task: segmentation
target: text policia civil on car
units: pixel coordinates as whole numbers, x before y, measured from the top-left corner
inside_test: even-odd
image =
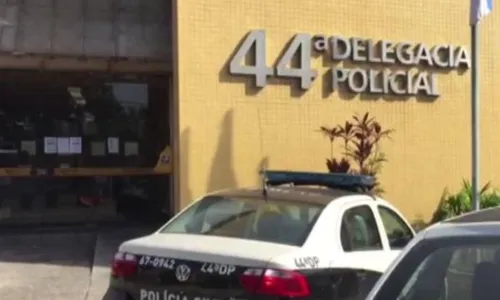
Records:
[[[435,45],[430,47],[420,43],[401,42],[397,43],[383,40],[379,41],[357,38],[348,38],[337,36],[298,34],[294,37],[274,68],[266,66],[266,34],[264,30],[252,30],[245,38],[230,62],[229,71],[231,75],[245,75],[255,76],[256,87],[266,87],[268,77],[273,76],[298,79],[302,89],[307,90],[318,75],[318,71],[311,67],[311,59],[312,51],[320,53],[328,53],[333,63],[348,60],[361,66],[348,68],[345,63],[343,67],[332,67],[331,88],[336,91],[344,84],[351,93],[414,95],[439,96],[436,70],[466,69],[470,68],[470,56],[465,46]],[[253,65],[244,65],[245,60],[252,54]],[[294,67],[292,63],[298,57],[298,66]],[[373,68],[365,68],[368,63]]]

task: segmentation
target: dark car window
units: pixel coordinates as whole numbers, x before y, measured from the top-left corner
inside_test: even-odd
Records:
[[[374,299],[381,300],[393,299],[400,300],[480,300],[498,299],[500,293],[500,286],[499,282],[500,274],[500,239],[491,237],[471,238],[458,238],[435,240],[425,240],[411,250],[401,261],[387,279]]]
[[[381,275],[381,273],[366,270],[354,269],[334,269],[332,274],[333,298],[331,299],[339,300],[364,299]]]
[[[165,233],[181,233],[230,237],[272,242],[299,246],[303,244],[324,206],[316,204],[292,201],[268,200],[252,198],[208,196],[188,208],[166,225],[160,232]]]
[[[404,248],[409,241],[414,237],[412,231],[402,218],[397,215],[394,211],[386,207],[382,206],[378,206],[379,213],[382,220],[389,243],[391,249],[395,250]]]

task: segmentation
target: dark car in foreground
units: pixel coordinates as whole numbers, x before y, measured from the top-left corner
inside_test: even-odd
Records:
[[[500,299],[500,208],[493,208],[467,214],[447,220],[432,226],[418,234],[401,253],[375,285],[366,300],[495,300]]]

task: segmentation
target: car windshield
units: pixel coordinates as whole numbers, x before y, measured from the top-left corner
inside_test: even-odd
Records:
[[[299,201],[267,200],[260,198],[251,198],[211,196],[207,196],[182,212],[160,230],[161,233],[179,233],[228,237],[271,242],[276,243],[299,246],[303,244],[324,206],[313,203],[297,202]]]
[[[379,300],[393,299],[398,300],[481,300],[498,299],[500,292],[500,237],[460,238],[451,238],[435,240],[424,240],[409,252],[400,262],[381,287],[374,299]]]

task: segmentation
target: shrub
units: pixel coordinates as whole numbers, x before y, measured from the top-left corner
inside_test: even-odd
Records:
[[[436,222],[472,211],[472,188],[470,182],[466,180],[463,180],[461,189],[455,194],[451,194],[446,187],[441,197],[439,206],[434,215],[432,222]],[[480,208],[488,208],[495,207],[500,205],[500,193],[496,190],[491,190],[491,185],[489,182],[480,189]]]
[[[326,159],[326,165],[330,173],[345,173],[369,175],[375,177],[375,186],[373,192],[380,194],[384,192],[380,185],[377,176],[381,171],[383,163],[387,161],[385,154],[380,151],[379,142],[385,138],[389,138],[393,130],[384,130],[380,124],[372,117],[367,112],[362,117],[352,116],[352,120],[332,127],[320,127],[320,131],[330,140],[330,157]],[[343,152],[342,155],[335,157],[334,150],[334,143],[341,140]]]

